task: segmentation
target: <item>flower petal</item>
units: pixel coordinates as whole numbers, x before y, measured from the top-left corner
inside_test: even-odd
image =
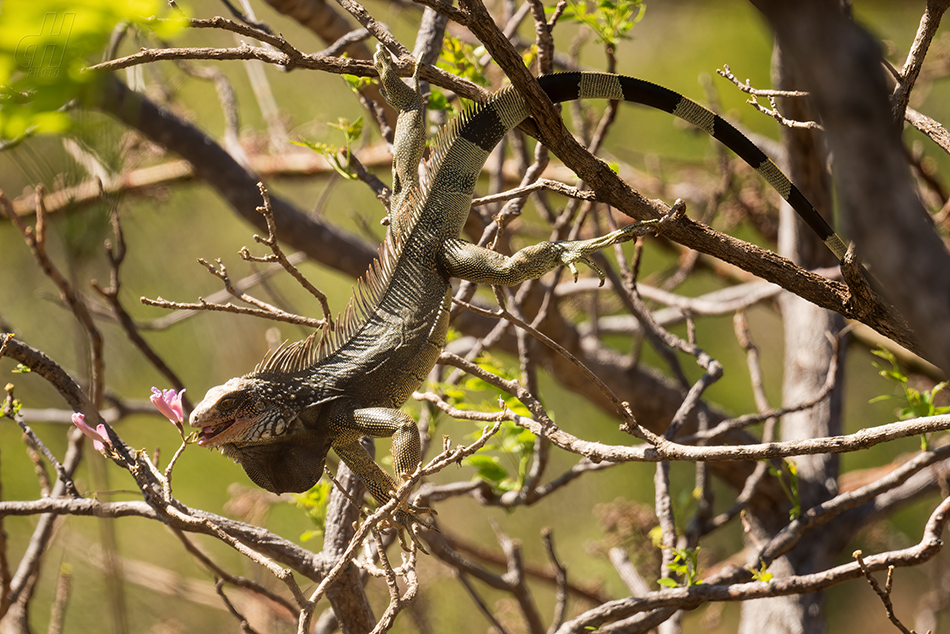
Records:
[[[91,428],[85,421],[85,417],[83,413],[74,412],[71,418],[73,423],[88,437],[93,440],[93,443],[96,450],[105,455],[105,446],[112,447],[105,425],[100,423],[95,429]]]
[[[181,424],[184,420],[184,416],[182,404],[182,398],[186,390],[184,389],[177,393],[173,389],[169,389],[164,392],[163,396],[166,403],[175,415],[175,421]]]
[[[153,405],[158,409],[160,413],[174,423],[176,419],[176,414],[169,404],[164,393],[156,387],[152,387],[152,394],[149,398]],[[168,390],[173,393],[173,390]]]
[[[101,438],[101,440],[94,440],[94,448],[105,456],[105,446],[112,447],[111,441],[106,428],[104,424],[99,424],[95,430]]]

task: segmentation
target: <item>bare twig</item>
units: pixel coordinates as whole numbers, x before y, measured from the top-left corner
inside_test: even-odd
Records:
[[[773,579],[768,582],[748,581],[737,582],[736,577],[751,578],[751,573],[743,568],[738,571],[731,568],[705,579],[703,584],[653,592],[647,595],[611,601],[588,611],[567,622],[557,631],[561,634],[579,633],[602,624],[660,608],[690,609],[709,601],[738,601],[819,591],[863,575],[861,567],[855,562],[813,573]],[[950,498],[946,498],[935,509],[929,519],[918,544],[904,549],[891,551],[872,556],[865,560],[866,568],[871,571],[886,569],[891,566],[899,567],[919,565],[935,556],[944,545],[940,537],[950,517]]]
[[[214,588],[229,612],[237,619],[242,632],[249,634],[257,634],[256,630],[252,628],[248,621],[236,608],[225,593],[223,588],[224,582],[220,578],[215,578]]]
[[[552,531],[546,527],[542,532],[542,539],[546,553],[555,570],[556,593],[555,594],[555,609],[548,632],[553,632],[557,630],[563,622],[566,611],[567,600],[568,596],[567,587],[567,570],[559,560],[555,551]]]
[[[475,207],[525,197],[532,193],[545,190],[555,192],[573,198],[589,201],[596,201],[596,195],[591,191],[579,189],[551,179],[541,178],[529,184],[503,192],[497,194],[484,196],[472,200],[472,206]]]
[[[198,302],[188,303],[169,301],[159,297],[155,299],[141,297],[140,301],[146,305],[175,310],[196,311],[200,310],[222,312],[254,316],[267,319],[317,328],[322,328],[325,324],[324,320],[318,320],[288,313],[281,311],[276,312],[269,310],[237,306],[230,303],[224,304],[211,303],[199,297]]]
[[[862,550],[855,550],[852,556],[856,560],[869,584],[881,600],[885,608],[886,613],[889,619],[895,626],[899,630],[904,634],[914,634],[916,633],[909,629],[895,616],[893,605],[890,598],[894,565],[888,566],[887,570],[886,589],[882,589],[877,581],[872,575],[864,561]]]
[[[48,629],[48,634],[61,634],[63,630],[66,614],[66,608],[68,604],[71,592],[71,585],[72,574],[69,564],[63,564],[60,568],[55,591],[54,599],[50,608],[50,621]]]
[[[903,67],[899,73],[898,80],[891,97],[891,105],[894,115],[894,119],[897,123],[904,119],[911,93],[915,85],[931,43],[937,31],[944,13],[950,6],[949,0],[929,0],[926,4],[914,41],[909,51]]]
[[[24,435],[28,437],[31,445],[39,451],[56,471],[59,479],[64,485],[67,493],[71,496],[78,498],[79,494],[70,475],[62,464],[15,410],[13,395],[13,385],[9,383],[6,387],[6,395],[0,414],[10,418],[23,430]]]
[[[120,283],[120,269],[126,255],[126,245],[117,210],[114,204],[110,216],[115,242],[106,241],[106,251],[110,266],[110,284],[108,288],[102,288],[94,279],[90,285],[112,306],[113,316],[119,323],[133,345],[140,350],[145,357],[171,384],[177,390],[182,391],[184,387],[183,382],[139,332],[139,329],[119,299]],[[186,394],[183,399],[184,407],[189,411],[192,406],[189,398]],[[99,180],[100,197],[106,195],[101,182]]]
[[[260,257],[251,256],[245,247],[241,251],[241,256],[246,260],[260,262],[277,262],[305,289],[319,301],[323,310],[325,323],[332,329],[333,321],[326,295],[311,284],[287,258],[280,247],[277,238],[276,226],[268,192],[263,183],[258,183],[264,205],[256,209],[266,219],[268,234],[265,238],[255,234],[254,240],[269,247],[274,255],[270,256]]]
[[[285,608],[290,616],[296,616],[297,608],[283,597],[275,593],[253,580],[233,575],[224,570],[193,544],[182,531],[177,529],[172,531],[182,543],[185,549],[189,552],[217,578],[222,581],[244,589],[252,591]]]
[[[402,58],[408,56],[409,52],[383,25],[376,21],[362,5],[355,0],[337,0],[338,4],[346,10],[365,28],[377,39],[381,42],[398,58]]]
[[[761,112],[774,118],[781,124],[790,128],[812,129],[819,130],[823,129],[821,125],[813,121],[798,121],[787,119],[779,112],[776,101],[776,97],[805,97],[809,93],[800,91],[774,90],[757,89],[752,87],[748,80],[744,83],[738,80],[733,74],[728,65],[724,65],[723,69],[717,69],[717,73],[733,82],[738,88],[753,96],[746,102]],[[768,99],[771,108],[765,107],[758,103],[757,97],[764,97]]]

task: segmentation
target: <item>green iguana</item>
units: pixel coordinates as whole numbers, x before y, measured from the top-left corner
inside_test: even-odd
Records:
[[[318,338],[318,334],[269,354],[252,372],[210,389],[191,414],[190,425],[199,428],[199,445],[218,449],[241,464],[253,482],[272,492],[305,492],[321,478],[330,447],[357,474],[380,505],[389,500],[397,485],[360,446],[360,437],[391,437],[395,475],[406,479],[420,465],[420,436],[414,420],[399,409],[430,373],[446,341],[453,276],[481,284],[510,285],[539,276],[562,264],[570,267],[576,278],[575,262],[585,262],[603,276],[587,257],[593,252],[655,230],[656,221],[637,222],[596,239],[539,243],[507,256],[460,239],[480,171],[491,150],[507,132],[531,115],[525,100],[510,86],[453,121],[437,140],[420,182],[418,170],[425,145],[422,96],[418,90],[418,65],[413,90],[394,73],[388,54],[380,47],[374,59],[388,101],[400,112],[396,127],[390,225],[379,256],[358,285],[335,330]],[[584,97],[626,100],[666,111],[707,131],[760,172],[800,214],[841,260],[845,247],[820,215],[765,154],[721,117],[675,92],[635,78],[605,74],[573,72],[540,77],[541,86],[555,103]],[[396,524],[407,527],[427,510],[405,505],[394,515]]]

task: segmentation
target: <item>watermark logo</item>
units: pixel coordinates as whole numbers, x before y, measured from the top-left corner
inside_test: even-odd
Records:
[[[61,13],[49,12],[44,15],[43,25],[39,33],[22,37],[18,43],[15,52],[16,63],[27,71],[30,76],[41,79],[50,79],[58,77],[61,71],[65,51],[75,19],[76,14],[69,12]]]

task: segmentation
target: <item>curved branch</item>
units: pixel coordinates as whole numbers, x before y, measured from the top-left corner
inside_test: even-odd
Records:
[[[728,576],[739,574],[748,578],[752,576],[749,570],[732,567],[716,578],[705,580],[703,584],[655,592],[641,597],[631,597],[603,604],[566,623],[557,630],[558,634],[580,633],[602,624],[659,608],[693,609],[704,603],[712,601],[738,601],[819,591],[852,579],[863,577],[862,567],[855,561],[819,572],[786,577],[765,582],[722,583]],[[884,570],[891,566],[902,567],[919,565],[929,560],[941,550],[943,543],[940,537],[950,516],[950,496],[938,505],[928,520],[919,543],[911,547],[866,557],[864,563],[869,571]]]
[[[556,109],[525,66],[520,56],[494,22],[491,16],[479,0],[461,0],[461,4],[470,15],[467,25],[483,44],[527,101],[537,126],[532,132],[597,193],[598,198],[637,220],[664,217],[670,208],[664,203],[647,199],[632,189],[601,161],[587,152],[566,129]],[[779,255],[714,231],[709,227],[683,216],[663,228],[662,235],[677,242],[730,263],[775,283],[817,305],[865,323],[886,336],[923,355],[927,354],[904,325],[879,307],[858,303],[844,284],[829,281],[803,270]]]

